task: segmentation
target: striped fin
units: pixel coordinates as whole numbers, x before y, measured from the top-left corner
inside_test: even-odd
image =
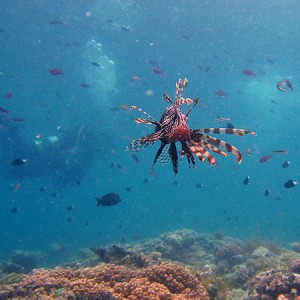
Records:
[[[127,146],[126,151],[130,150],[131,151],[138,151],[144,148],[150,144],[154,144],[153,143],[161,138],[160,132],[154,132],[154,133],[144,136],[138,139],[134,140]]]
[[[191,152],[195,154],[201,161],[204,161],[205,159],[206,158],[211,165],[214,165],[216,161],[214,157],[203,147],[197,144],[190,146]]]
[[[256,136],[256,133],[252,131],[243,129],[229,128],[201,128],[203,129],[199,129],[193,130],[196,134],[201,133],[221,134],[234,134],[240,136],[242,136],[246,134],[251,134],[255,136]]]
[[[181,142],[182,148],[181,154],[181,158],[183,158],[185,155],[187,158],[189,166],[190,164],[191,162],[193,167],[195,166],[195,159],[190,149],[187,145],[186,142]]]
[[[190,98],[186,98],[180,97],[179,99],[175,99],[177,100],[173,103],[177,106],[179,106],[185,104],[190,105],[188,104],[194,103],[194,100]]]
[[[220,147],[224,148],[227,152],[230,152],[234,154],[238,163],[241,163],[242,159],[242,155],[238,149],[232,145],[226,142],[211,136],[199,133],[194,136],[192,136],[192,139],[194,142],[205,141],[209,144],[212,144],[213,146]]]
[[[135,109],[141,112],[151,119],[153,122],[152,124],[156,125],[160,125],[160,123],[158,122],[151,116],[140,108],[136,106],[131,106],[130,109]],[[142,123],[146,123],[144,122],[139,122]]]
[[[145,123],[146,124],[152,125],[156,125],[158,124],[153,121],[142,118],[136,118],[135,121],[137,124]]]
[[[212,150],[214,152],[224,156],[228,156],[228,154],[222,151],[216,147],[215,147],[208,143],[204,141],[200,141],[199,144],[210,150]]]

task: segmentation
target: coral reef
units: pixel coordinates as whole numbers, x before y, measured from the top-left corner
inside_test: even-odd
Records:
[[[151,266],[144,268],[133,270],[128,267],[110,264],[105,264],[90,268],[76,269],[65,268],[59,267],[51,270],[41,269],[37,269],[29,274],[18,284],[12,285],[8,285],[0,287],[0,299],[51,299],[59,296],[62,299],[116,299],[114,300],[128,299],[132,300],[139,299],[153,300],[164,299],[198,299],[209,300],[207,292],[194,275],[191,274],[185,267],[169,263],[165,263],[158,266]]]
[[[224,236],[220,233],[210,235],[199,233],[186,229],[181,229],[176,231],[163,234],[157,238],[135,245],[119,244],[83,249],[61,267],[50,270],[37,269],[26,275],[14,273],[15,271],[22,272],[30,270],[36,262],[31,259],[32,254],[27,256],[21,252],[12,256],[8,262],[3,262],[0,271],[0,300],[12,298],[25,299],[100,299],[104,300],[135,299],[199,299],[222,300],[300,300],[300,253],[283,248],[277,245],[255,239],[244,241]],[[298,243],[294,242],[292,249],[297,251]]]
[[[257,275],[251,283],[249,295],[249,300],[261,300],[284,299],[300,299],[295,297],[299,295],[300,289],[300,275],[296,274],[288,273],[284,273],[280,271],[270,270],[269,271],[263,272]]]

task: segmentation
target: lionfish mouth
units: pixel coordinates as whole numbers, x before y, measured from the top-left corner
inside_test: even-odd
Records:
[[[210,128],[190,129],[187,123],[188,115],[198,103],[199,99],[183,98],[182,95],[183,90],[187,87],[188,79],[181,80],[180,78],[176,84],[176,93],[174,102],[167,94],[163,95],[165,101],[171,104],[162,115],[159,122],[137,106],[131,106],[130,109],[136,109],[145,115],[150,119],[140,118],[134,119],[138,124],[142,123],[150,125],[155,125],[155,131],[152,133],[132,141],[126,150],[137,151],[159,140],[161,141],[160,147],[156,153],[152,167],[152,169],[157,161],[163,163],[171,160],[175,176],[178,172],[178,157],[176,143],[181,143],[181,158],[186,157],[189,165],[195,166],[195,156],[202,161],[207,160],[211,165],[215,165],[216,159],[212,156],[211,152],[217,153],[223,156],[228,156],[228,152],[234,155],[238,163],[242,163],[242,155],[238,149],[232,145],[224,141],[207,134],[228,134],[242,136],[246,134],[250,134],[256,136],[255,132],[249,130],[232,128]],[[194,104],[185,115],[180,109],[180,106],[186,104]],[[167,148],[167,155],[164,153]],[[171,146],[166,148],[167,144]]]

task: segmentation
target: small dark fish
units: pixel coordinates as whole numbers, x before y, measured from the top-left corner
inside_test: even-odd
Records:
[[[190,36],[184,34],[180,36],[181,38],[185,40],[189,40],[190,38]]]
[[[205,68],[205,72],[209,72],[212,68],[213,67],[209,66]]]
[[[75,182],[77,186],[81,185],[81,182],[78,178]]]
[[[246,176],[243,182],[244,185],[247,185],[248,184],[250,180],[250,176]]]
[[[55,76],[63,76],[64,74],[64,73],[61,69],[57,68],[50,68],[49,71],[49,73]]]
[[[0,107],[0,113],[5,113],[6,115],[9,111],[6,109],[2,107]]]
[[[133,192],[133,188],[130,187],[126,187],[125,190],[129,192]]]
[[[218,90],[213,93],[218,96],[224,97],[228,96],[228,92],[227,94],[226,92],[222,90]]]
[[[132,82],[140,81],[141,79],[141,77],[137,75],[133,75],[130,79],[131,83]]]
[[[151,181],[150,180],[149,178],[145,178],[143,181],[143,183],[147,183]]]
[[[130,107],[129,109],[125,104],[122,104],[120,107],[125,111],[130,111]]]
[[[284,154],[288,154],[288,150],[272,150],[273,153]]]
[[[28,161],[27,159],[23,159],[17,158],[19,159],[15,159],[14,162],[13,160],[11,164],[14,166],[18,166],[26,164]]]
[[[61,20],[53,20],[49,21],[49,24],[56,25],[68,24],[66,23],[68,22]]]
[[[21,186],[21,184],[19,183],[15,183],[17,184],[12,184],[10,188],[10,190],[14,192],[18,192],[20,190]]]
[[[163,77],[166,76],[166,72],[161,69],[162,68],[157,67],[153,67],[152,70],[154,73],[158,75]]]
[[[53,198],[57,198],[58,196],[59,195],[55,192],[51,192],[53,193],[50,193],[50,196]]]
[[[13,117],[10,119],[14,122],[22,122],[26,120],[20,117]]]
[[[66,210],[69,211],[73,210],[75,208],[73,207],[75,206],[71,205],[67,207]]]
[[[231,121],[231,118],[224,117],[220,117],[218,116],[215,120],[219,122],[224,122]]]
[[[67,222],[72,223],[74,219],[73,217],[68,217],[67,220]]]
[[[268,58],[269,59],[265,60],[271,64],[274,64],[274,61],[272,59]]]
[[[13,93],[12,92],[8,92],[4,94],[3,97],[5,99],[9,99],[13,97]]]
[[[173,180],[173,184],[176,186],[180,185],[179,184],[179,182],[175,180],[174,182]]]
[[[12,213],[16,213],[20,210],[16,207],[13,207],[10,211]]]
[[[283,168],[286,168],[290,166],[290,162],[289,161],[285,161],[282,165]]]
[[[205,186],[201,183],[198,183],[194,185],[196,186],[194,187],[198,188],[202,188]]]
[[[120,28],[125,32],[129,33],[131,29],[129,28],[131,27],[125,26],[121,26]]]
[[[112,206],[117,204],[122,201],[119,195],[115,193],[109,193],[99,198],[95,198],[97,201],[97,206]]]
[[[131,155],[134,161],[138,163],[140,163],[138,156],[136,154],[132,153]]]
[[[92,65],[97,67],[101,67],[102,66],[98,63],[94,61],[91,61],[91,63]]]
[[[271,191],[269,190],[271,189],[266,189],[264,194],[266,197],[269,196]]]
[[[226,128],[234,128],[234,125],[231,123],[227,123],[226,126]]]
[[[259,159],[260,164],[261,163],[264,163],[268,161],[272,158],[272,155],[266,155],[262,157]]]
[[[288,180],[284,185],[285,188],[290,188],[294,187],[299,183],[297,181],[293,180]]]
[[[90,88],[90,84],[86,83],[81,83],[80,86],[84,88]]]
[[[46,191],[46,188],[43,184],[41,187],[40,185],[39,191],[43,192]]]
[[[244,69],[242,72],[243,74],[249,76],[256,77],[256,73],[249,69]]]

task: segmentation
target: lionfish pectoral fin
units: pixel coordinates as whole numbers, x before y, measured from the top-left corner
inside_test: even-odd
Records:
[[[153,143],[161,138],[160,133],[161,132],[154,132],[154,133],[144,136],[138,139],[134,140],[127,146],[126,150],[134,151],[138,151],[143,148],[144,148],[150,144],[154,144]]]
[[[175,143],[171,143],[169,149],[169,155],[171,159],[173,167],[173,168],[175,175],[178,173],[178,158],[177,151]]]
[[[200,142],[199,143],[195,143],[195,142],[190,145],[189,146],[191,150],[191,152],[197,156],[201,161],[204,161],[206,158],[210,164],[213,165],[217,162],[216,161],[214,157],[210,154]]]
[[[250,134],[255,136],[258,135],[254,132],[249,130],[233,128],[202,128],[200,129],[192,130],[195,134],[202,133],[221,134],[233,134],[235,135],[242,136],[246,134]]]
[[[163,150],[166,145],[166,143],[162,143],[155,156],[154,161],[152,167],[153,168],[154,166],[157,161],[157,160],[160,156]]]
[[[203,143],[207,142],[207,144],[211,144],[208,148],[222,155],[226,154],[215,147],[220,147],[224,149],[228,152],[230,152],[234,154],[237,162],[241,164],[242,159],[242,155],[238,149],[232,145],[224,141],[211,136],[199,133],[195,134],[197,135],[193,135],[192,139],[195,143],[200,142],[198,143]],[[213,147],[211,145],[216,146],[214,147]]]
[[[181,143],[182,147],[181,157],[186,156],[188,161],[188,164],[192,163],[193,168],[195,165],[195,159],[192,152],[191,151],[189,147],[186,143],[187,142],[183,142]]]

